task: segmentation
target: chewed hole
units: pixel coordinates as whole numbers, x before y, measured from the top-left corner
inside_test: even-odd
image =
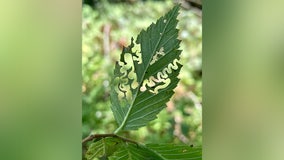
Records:
[[[165,18],[163,22],[166,23],[167,21]]]

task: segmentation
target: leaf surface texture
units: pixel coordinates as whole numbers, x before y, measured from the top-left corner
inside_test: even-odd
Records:
[[[120,146],[122,142],[120,139],[111,137],[106,137],[108,138],[103,138],[93,143],[89,146],[87,151],[85,155],[86,159],[88,160],[92,160],[96,158],[105,159],[109,156],[113,154]]]
[[[156,153],[155,154],[159,155],[164,160],[202,160],[202,148],[200,147],[191,147],[187,145],[166,144],[149,144],[145,146]]]
[[[91,144],[86,154],[86,158],[89,160],[93,160],[97,158],[103,159],[116,160],[202,160],[202,147],[192,147],[187,145],[165,144],[149,144],[145,145],[141,144],[136,144],[129,142],[124,141],[118,138],[110,137],[106,137],[108,138],[103,138],[96,142]]]

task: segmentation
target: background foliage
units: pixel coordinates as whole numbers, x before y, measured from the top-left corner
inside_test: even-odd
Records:
[[[95,6],[83,5],[82,21],[82,77],[83,81],[82,88],[82,94],[83,100],[82,105],[83,109],[82,122],[83,138],[92,133],[111,133],[118,127],[110,109],[110,103],[109,94],[110,88],[109,84],[111,76],[113,75],[114,63],[119,57],[123,46],[127,46],[130,42],[131,36],[137,35],[141,29],[144,29],[173,7],[174,3],[170,1],[162,1],[156,2],[148,1],[122,2],[114,1],[110,2],[106,1],[96,1]],[[124,136],[130,137],[135,140],[146,143],[182,143],[201,145],[202,141],[202,109],[201,105],[202,85],[201,80],[202,74],[201,70],[202,62],[201,58],[202,50],[202,26],[201,11],[191,7],[186,9],[184,8],[180,11],[178,28],[180,29],[179,37],[182,41],[181,48],[183,51],[181,55],[181,61],[184,65],[180,73],[181,80],[178,86],[175,90],[175,94],[169,103],[167,109],[161,112],[158,116],[159,118],[151,122],[148,126],[135,131],[123,132]]]

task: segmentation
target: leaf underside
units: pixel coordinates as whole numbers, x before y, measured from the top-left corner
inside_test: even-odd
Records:
[[[128,47],[124,47],[119,61],[115,64],[114,76],[112,80],[111,97],[112,106],[111,107],[119,127],[117,131],[122,130],[134,130],[146,125],[149,121],[154,120],[159,112],[166,107],[166,104],[172,96],[174,92],[173,91],[179,81],[177,77],[182,66],[179,61],[179,56],[181,52],[179,49],[180,40],[177,39],[178,35],[178,30],[176,27],[178,22],[177,17],[180,6],[176,6],[164,16],[159,19],[156,23],[152,23],[146,30],[142,30],[134,43],[134,38],[131,39],[131,43]]]
[[[95,158],[105,159],[109,156],[113,154],[120,146],[122,142],[121,140],[117,138],[107,137],[108,138],[103,138],[93,143],[88,147],[88,151],[86,152],[85,156],[87,160],[93,160]]]
[[[87,160],[92,160],[96,158],[114,160],[202,160],[202,151],[201,147],[191,147],[187,145],[163,144],[149,144],[145,145],[126,142],[114,137],[107,137],[109,138],[104,138],[97,142],[92,144],[88,150],[86,156]],[[107,151],[106,149],[111,149],[111,151]]]

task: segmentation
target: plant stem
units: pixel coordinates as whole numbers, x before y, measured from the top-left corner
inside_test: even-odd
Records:
[[[132,140],[119,136],[115,134],[93,134],[95,135],[91,135],[82,140],[82,145],[83,145],[89,141],[91,141],[98,138],[102,138],[111,137],[118,138],[126,142],[134,143],[134,144],[138,145],[138,142],[136,142]]]

